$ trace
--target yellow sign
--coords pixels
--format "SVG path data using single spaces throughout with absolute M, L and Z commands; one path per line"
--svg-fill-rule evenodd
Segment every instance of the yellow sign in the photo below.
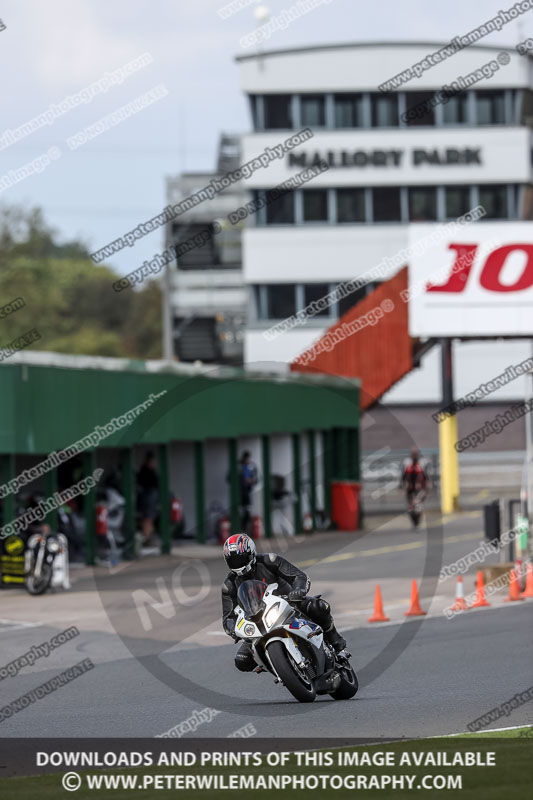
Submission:
M 12 556 L 19 555 L 24 551 L 24 543 L 22 539 L 17 536 L 13 535 L 8 537 L 6 541 L 4 546 L 5 552 Z

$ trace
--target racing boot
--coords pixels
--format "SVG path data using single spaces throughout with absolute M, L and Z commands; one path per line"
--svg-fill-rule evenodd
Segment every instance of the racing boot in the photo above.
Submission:
M 328 629 L 324 631 L 324 635 L 325 639 L 330 646 L 338 653 L 345 649 L 347 645 L 346 641 L 336 629 L 333 622 Z

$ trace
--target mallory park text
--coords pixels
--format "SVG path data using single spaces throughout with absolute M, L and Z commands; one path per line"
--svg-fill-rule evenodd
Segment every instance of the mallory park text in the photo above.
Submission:
M 405 148 L 349 151 L 345 150 L 337 151 L 331 150 L 323 152 L 292 152 L 288 154 L 288 167 L 312 167 L 325 162 L 330 168 L 367 167 L 402 167 L 408 159 L 414 167 L 426 165 L 436 166 L 459 165 L 477 165 L 482 166 L 481 148 L 445 148 L 437 149 L 415 148 L 411 149 L 408 155 Z

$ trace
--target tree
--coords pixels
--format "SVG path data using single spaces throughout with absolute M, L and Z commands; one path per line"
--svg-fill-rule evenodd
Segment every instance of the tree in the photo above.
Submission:
M 35 327 L 42 337 L 33 347 L 37 349 L 66 353 L 136 358 L 161 358 L 161 308 L 159 283 L 155 281 L 146 282 L 138 290 L 130 289 L 117 294 L 111 285 L 121 276 L 106 265 L 93 265 L 86 244 L 76 241 L 59 244 L 56 231 L 47 226 L 39 209 L 25 210 L 19 207 L 0 208 L 0 306 L 18 297 L 24 298 L 25 306 L 14 313 L 0 320 L 0 348 Z

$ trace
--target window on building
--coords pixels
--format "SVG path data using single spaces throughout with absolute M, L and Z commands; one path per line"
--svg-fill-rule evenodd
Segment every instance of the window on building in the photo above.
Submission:
M 525 220 L 533 220 L 533 187 L 529 185 L 525 185 L 519 188 L 519 193 L 517 206 L 519 218 Z
M 372 189 L 373 205 L 373 218 L 375 222 L 397 222 L 401 221 L 401 212 L 400 189 L 396 187 L 381 187 Z
M 450 97 L 442 106 L 443 123 L 452 125 L 465 124 L 467 120 L 468 96 L 466 92 L 462 92 Z
M 512 205 L 509 216 L 514 219 L 522 219 L 522 187 L 518 184 L 511 185 Z
M 301 122 L 302 126 L 325 126 L 325 99 L 324 95 L 301 95 Z
M 409 195 L 409 220 L 413 222 L 416 221 L 432 221 L 437 219 L 436 187 L 410 187 L 408 191 Z
M 256 212 L 252 212 L 252 217 L 253 223 L 251 224 L 260 225 L 264 220 L 264 218 L 261 206 L 265 193 L 263 190 L 252 189 L 251 192 L 251 201 L 254 205 L 253 207 L 257 208 Z M 239 222 L 239 228 L 244 223 Z
M 290 191 L 279 196 L 272 190 L 266 192 L 266 224 L 294 224 L 294 192 Z
M 509 107 L 506 116 L 506 122 L 510 125 L 520 125 L 521 123 L 520 119 L 519 106 L 521 94 L 521 90 L 515 89 L 508 89 L 509 101 Z
M 505 123 L 505 115 L 504 90 L 498 90 L 496 91 L 476 91 L 476 100 L 477 122 L 480 125 L 496 125 Z
M 249 99 L 253 128 L 254 130 L 258 130 L 259 126 L 258 116 L 257 111 L 257 95 L 249 95 Z
M 454 187 L 445 187 L 445 214 L 447 219 L 455 219 L 467 213 L 470 209 L 470 188 L 467 186 L 458 186 Z
M 509 215 L 507 189 L 507 185 L 487 185 L 479 187 L 479 203 L 487 212 L 484 219 L 506 219 Z
M 173 225 L 173 241 L 175 248 L 178 270 L 197 270 L 219 268 L 226 266 L 221 260 L 220 244 L 215 233 L 213 224 L 207 223 L 183 223 Z M 194 239 L 198 234 L 209 237 L 201 246 L 196 246 Z
M 269 284 L 267 287 L 267 300 L 268 318 L 273 319 L 284 319 L 295 314 L 296 310 L 296 288 L 295 284 Z
M 259 319 L 265 318 L 262 312 L 261 301 L 261 295 L 262 287 L 258 285 L 254 285 L 251 287 L 252 301 L 252 318 Z
M 220 267 L 229 269 L 234 268 L 240 269 L 242 262 L 242 240 L 241 231 L 238 227 L 226 226 L 215 235 L 215 250 L 218 255 Z
M 291 103 L 291 95 L 265 95 L 263 100 L 264 104 L 264 117 L 265 129 L 290 129 L 293 127 Z
M 304 301 L 306 307 L 311 303 L 326 297 L 330 290 L 329 288 L 329 284 L 325 283 L 316 283 L 312 284 L 308 284 L 304 285 Z M 321 317 L 330 315 L 330 310 L 329 306 L 324 309 L 314 312 L 314 316 L 318 316 Z
M 336 94 L 334 97 L 334 106 L 335 128 L 354 128 L 363 126 L 363 113 L 362 109 L 363 105 L 362 95 L 358 94 Z
M 308 190 L 303 190 L 303 220 L 306 222 L 328 222 L 328 192 L 324 189 L 310 189 Z
M 407 123 L 410 126 L 431 126 L 435 125 L 435 119 L 434 106 L 430 103 L 434 96 L 434 91 L 427 91 L 423 92 L 410 92 L 406 93 L 406 112 L 413 110 L 413 114 L 408 116 Z M 412 120 L 408 117 L 412 115 Z M 416 108 L 416 116 L 414 111 Z
M 343 297 L 339 297 L 338 304 L 338 314 L 340 318 L 342 316 L 361 300 L 365 297 L 368 291 L 368 286 L 365 284 Z M 338 287 L 342 287 L 343 284 L 338 284 Z
M 398 109 L 398 96 L 395 94 L 380 94 L 371 94 L 371 118 L 373 127 L 397 127 L 399 124 Z
M 363 188 L 345 188 L 337 190 L 337 221 L 341 223 L 365 222 L 365 197 Z
M 520 123 L 533 129 L 533 92 L 530 90 L 523 90 L 521 93 L 521 118 Z

